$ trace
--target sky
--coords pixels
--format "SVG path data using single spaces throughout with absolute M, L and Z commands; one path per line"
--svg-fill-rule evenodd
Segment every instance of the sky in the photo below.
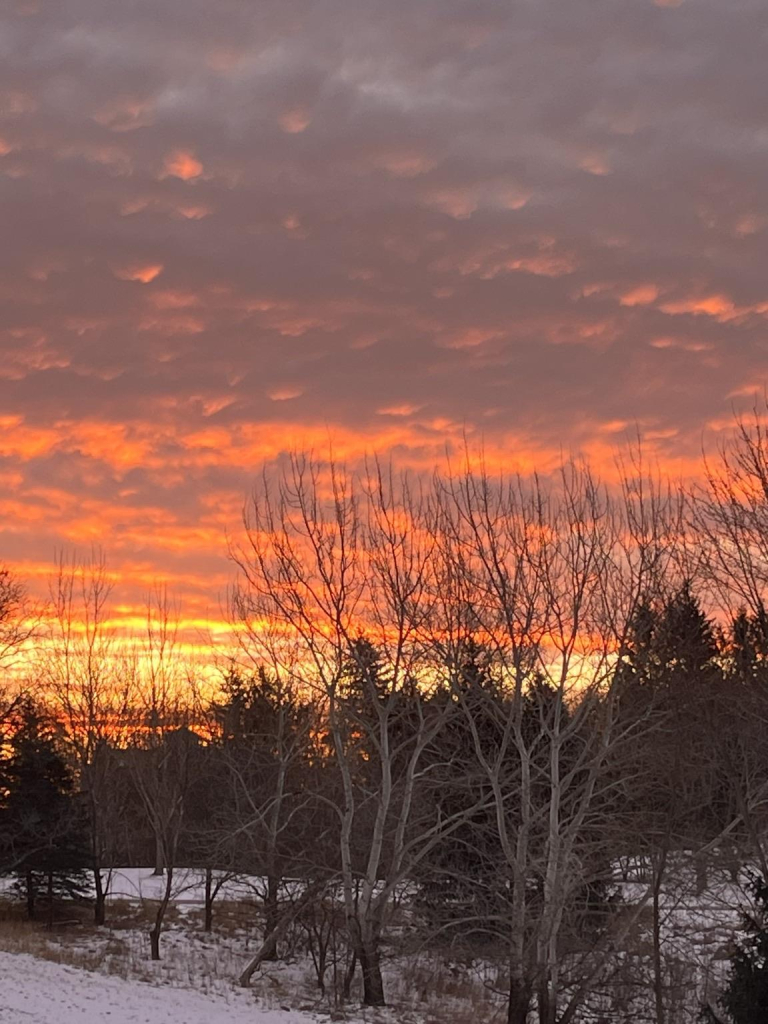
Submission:
M 4 0 L 0 18 L 0 557 L 40 587 L 56 554 L 102 548 L 119 582 L 119 613 L 128 616 L 155 580 L 168 584 L 190 622 L 216 621 L 228 580 L 227 531 L 237 530 L 244 501 L 260 468 L 291 448 L 313 448 L 353 462 L 367 452 L 391 453 L 400 464 L 429 469 L 467 442 L 513 470 L 550 466 L 562 451 L 582 451 L 608 465 L 614 445 L 636 431 L 669 472 L 695 473 L 703 439 L 731 424 L 734 407 L 762 392 L 768 379 L 768 120 L 768 4 L 763 0 L 92 0 Z

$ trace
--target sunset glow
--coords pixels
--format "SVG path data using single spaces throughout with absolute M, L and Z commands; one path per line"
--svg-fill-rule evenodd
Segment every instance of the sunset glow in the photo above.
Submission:
M 34 594 L 44 596 L 57 551 L 103 551 L 114 579 L 115 624 L 134 626 L 146 593 L 159 582 L 173 594 L 190 644 L 210 628 L 224 634 L 226 593 L 235 573 L 227 554 L 257 473 L 293 449 L 310 449 L 356 465 L 373 452 L 422 472 L 482 448 L 489 469 L 547 473 L 569 452 L 582 452 L 611 480 L 616 446 L 639 433 L 650 457 L 674 478 L 700 473 L 700 454 L 766 386 L 768 316 L 764 49 L 751 1 L 659 0 L 540 2 L 506 7 L 495 2 L 363 5 L 349 1 L 266 0 L 251 6 L 223 0 L 203 19 L 201 5 L 31 4 L 13 0 L 2 16 L 0 76 L 0 200 L 4 214 L 0 280 L 0 561 L 15 566 Z

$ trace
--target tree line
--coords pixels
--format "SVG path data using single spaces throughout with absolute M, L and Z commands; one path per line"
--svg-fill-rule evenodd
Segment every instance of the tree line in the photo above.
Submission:
M 390 955 L 392 921 L 406 900 L 405 943 L 455 956 L 503 961 L 507 1024 L 570 1024 L 598 1005 L 615 1009 L 626 996 L 626 972 L 636 970 L 656 1024 L 678 1020 L 662 917 L 666 889 L 683 865 L 703 890 L 712 871 L 768 881 L 768 615 L 768 445 L 758 418 L 740 428 L 700 487 L 687 493 L 646 469 L 637 455 L 623 463 L 619 483 L 606 488 L 586 465 L 574 461 L 542 480 L 494 476 L 482 463 L 423 481 L 374 463 L 359 475 L 297 454 L 258 483 L 245 517 L 244 540 L 232 549 L 239 579 L 229 598 L 240 646 L 213 693 L 195 685 L 178 654 L 172 617 L 161 599 L 151 612 L 141 658 L 124 658 L 106 626 L 109 591 L 105 567 L 61 565 L 52 591 L 52 630 L 35 658 L 35 684 L 5 701 L 0 766 L 0 863 L 32 915 L 85 892 L 88 873 L 96 923 L 104 923 L 111 872 L 118 866 L 150 863 L 165 882 L 150 935 L 151 956 L 160 958 L 163 926 L 180 867 L 198 867 L 206 878 L 205 927 L 214 927 L 216 899 L 231 876 L 256 878 L 263 910 L 263 943 L 242 972 L 243 985 L 265 960 L 280 956 L 291 928 L 302 927 L 322 989 L 334 949 L 344 948 L 342 990 L 359 978 L 365 1005 L 386 1003 L 382 958 Z M 8 652 L 19 651 L 19 586 L 6 574 Z M 698 992 L 713 1019 L 751 1020 L 734 1015 L 728 993 Z M 639 927 L 648 935 L 642 954 L 628 954 Z

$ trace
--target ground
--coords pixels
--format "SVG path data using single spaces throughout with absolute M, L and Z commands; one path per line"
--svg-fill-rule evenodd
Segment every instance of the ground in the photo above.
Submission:
M 221 996 L 208 996 L 192 991 L 125 980 L 114 976 L 106 976 L 40 959 L 26 954 L 0 953 L 0 975 L 3 979 L 0 991 L 0 1024 L 220 1024 L 312 1024 L 318 1017 L 294 1011 L 266 1010 L 258 1009 L 253 1002 L 234 1001 Z
M 178 871 L 161 944 L 162 960 L 151 962 L 147 934 L 164 881 L 147 868 L 116 871 L 105 927 L 92 926 L 90 907 L 75 908 L 51 930 L 24 919 L 23 911 L 10 900 L 0 900 L 0 1024 L 246 1024 L 325 1024 L 334 1018 L 357 1024 L 487 1024 L 504 1019 L 506 978 L 504 957 L 454 958 L 449 951 L 422 947 L 413 931 L 407 898 L 399 903 L 384 946 L 383 969 L 389 1007 L 384 1010 L 361 1010 L 358 978 L 350 1000 L 341 1007 L 338 1000 L 346 963 L 346 946 L 338 946 L 338 972 L 328 967 L 325 994 L 320 991 L 302 927 L 287 937 L 280 962 L 265 963 L 247 990 L 236 985 L 241 970 L 263 941 L 261 879 L 245 877 L 225 883 L 218 897 L 212 933 L 203 931 L 203 881 L 200 871 Z M 673 1024 L 696 1024 L 702 1002 L 716 999 L 727 972 L 727 959 L 740 929 L 740 912 L 747 897 L 742 880 L 734 881 L 726 869 L 713 869 L 704 881 L 685 864 L 671 864 L 661 905 L 665 999 Z M 645 1024 L 655 1019 L 652 997 L 651 905 L 647 901 L 623 948 L 613 958 L 610 985 L 593 993 L 579 1020 L 585 1022 L 603 1018 Z M 627 904 L 644 899 L 648 884 L 640 865 L 624 865 L 615 885 Z

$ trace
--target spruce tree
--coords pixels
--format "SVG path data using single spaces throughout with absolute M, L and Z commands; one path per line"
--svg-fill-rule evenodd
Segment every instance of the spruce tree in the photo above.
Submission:
M 34 918 L 40 902 L 45 904 L 49 923 L 53 920 L 55 904 L 63 898 L 84 898 L 87 891 L 86 867 L 89 862 L 89 853 L 83 812 L 75 789 L 74 776 L 60 750 L 55 724 L 31 701 L 25 701 L 15 718 L 2 765 L 3 790 L 0 799 L 0 829 L 4 837 L 5 854 L 3 871 L 15 878 L 15 891 L 26 900 L 28 918 Z
M 746 934 L 739 943 L 730 959 L 730 975 L 726 988 L 719 1000 L 719 1005 L 725 1013 L 730 1024 L 764 1024 L 768 1018 L 768 881 L 756 875 L 750 885 L 754 903 L 753 911 L 742 916 Z M 710 1007 L 703 1009 L 701 1019 L 704 1024 L 722 1024 L 721 1019 Z

